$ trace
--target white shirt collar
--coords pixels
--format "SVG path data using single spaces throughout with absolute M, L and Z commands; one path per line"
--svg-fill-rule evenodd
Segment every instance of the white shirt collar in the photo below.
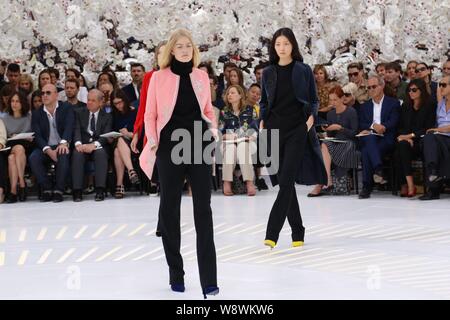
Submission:
M 382 106 L 384 99 L 385 95 L 383 95 L 379 103 L 376 103 L 372 98 L 372 100 L 374 104 Z
M 52 117 L 54 116 L 48 111 L 48 110 L 46 106 L 44 105 L 43 109 L 46 113 Z M 54 113 L 55 114 L 57 109 L 59 106 L 59 102 L 57 102 Z

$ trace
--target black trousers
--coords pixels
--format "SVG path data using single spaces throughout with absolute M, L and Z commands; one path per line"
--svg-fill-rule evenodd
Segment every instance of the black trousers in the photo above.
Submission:
M 74 149 L 72 156 L 72 181 L 74 190 L 81 190 L 83 186 L 85 171 L 84 167 L 86 159 L 93 160 L 95 164 L 95 186 L 98 188 L 105 188 L 106 186 L 107 175 L 108 167 L 108 149 L 103 148 L 101 149 L 95 150 L 90 154 L 81 153 Z
M 50 157 L 43 153 L 42 149 L 36 148 L 31 154 L 29 158 L 29 163 L 32 170 L 37 179 L 38 183 L 43 189 L 45 191 L 52 191 L 52 183 L 49 178 L 47 174 L 47 165 L 52 161 Z M 70 166 L 70 154 L 57 155 L 56 170 L 56 184 L 54 187 L 55 191 L 63 192 L 66 184 L 66 179 L 69 174 Z M 57 146 L 52 146 L 53 151 Z
M 280 132 L 279 154 L 280 158 L 279 170 L 277 175 L 279 186 L 279 191 L 270 213 L 266 234 L 266 239 L 278 242 L 279 234 L 287 218 L 292 230 L 292 241 L 303 241 L 304 237 L 305 229 L 303 225 L 298 200 L 296 195 L 295 180 L 298 174 L 306 145 L 307 141 L 307 129 L 306 124 L 302 124 L 291 131 L 287 133 Z
M 0 188 L 4 188 L 4 192 L 6 192 L 6 183 L 7 167 L 7 163 L 6 158 L 8 153 L 6 152 L 0 152 Z
M 450 151 L 450 137 L 428 133 L 424 138 L 424 153 L 425 161 L 428 168 L 434 166 L 437 170 L 444 159 L 441 159 L 441 151 L 440 153 L 441 146 L 445 146 Z
M 412 161 L 418 158 L 421 154 L 421 148 L 419 140 L 414 140 L 413 147 L 406 141 L 402 141 L 397 143 L 394 155 L 398 170 L 399 174 L 399 178 L 403 181 L 405 180 L 405 176 L 411 176 L 413 171 L 412 168 Z
M 211 170 L 210 165 L 204 164 L 174 164 L 171 159 L 171 150 L 163 149 L 165 150 L 158 150 L 156 162 L 158 170 L 160 183 L 160 195 L 159 224 L 167 262 L 169 267 L 170 284 L 184 284 L 184 278 L 183 261 L 180 251 L 181 236 L 180 229 L 180 206 L 184 181 L 186 176 L 190 184 L 192 191 L 195 227 L 197 238 L 197 255 L 201 285 L 203 289 L 209 286 L 217 286 L 217 277 L 216 254 L 214 242 L 212 212 L 210 204 L 211 198 Z
M 450 148 L 450 136 L 437 135 L 430 133 L 425 135 L 423 142 L 424 157 L 427 171 L 427 177 L 430 173 L 431 169 L 435 169 L 439 175 L 443 176 L 450 171 L 449 167 L 450 163 L 444 161 L 449 160 Z M 439 186 L 434 185 L 433 183 L 428 186 L 435 191 L 439 189 Z

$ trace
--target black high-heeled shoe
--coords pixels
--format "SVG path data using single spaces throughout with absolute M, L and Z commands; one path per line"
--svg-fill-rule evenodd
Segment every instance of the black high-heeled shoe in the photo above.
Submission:
M 207 295 L 216 295 L 220 292 L 219 287 L 215 286 L 209 286 L 203 289 L 204 300 L 205 299 L 207 299 Z
M 23 188 L 19 187 L 18 194 L 18 200 L 21 202 L 25 202 L 27 198 L 27 188 L 25 187 Z
M 17 195 L 15 194 L 10 194 L 7 199 L 7 203 L 12 204 L 12 203 L 16 203 L 17 201 Z

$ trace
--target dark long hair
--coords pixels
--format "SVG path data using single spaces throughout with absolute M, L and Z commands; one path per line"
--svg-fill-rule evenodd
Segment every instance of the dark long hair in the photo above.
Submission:
M 12 101 L 13 97 L 17 96 L 20 102 L 21 106 L 21 116 L 23 117 L 27 115 L 30 110 L 30 106 L 28 102 L 27 96 L 25 94 L 16 91 L 9 97 L 7 106 L 6 111 L 7 112 L 12 116 L 14 115 L 14 112 L 12 108 Z
M 112 107 L 113 113 L 115 115 L 123 114 L 123 115 L 127 114 L 131 111 L 132 111 L 130 103 L 128 98 L 124 91 L 120 89 L 115 89 L 111 94 L 110 98 L 110 102 Z M 124 106 L 124 111 L 122 114 L 113 103 L 113 100 L 117 98 L 123 100 Z
M 291 55 L 293 59 L 293 60 L 301 62 L 303 62 L 303 58 L 300 52 L 297 40 L 293 32 L 290 28 L 281 28 L 274 33 L 270 46 L 269 51 L 269 60 L 271 64 L 277 64 L 279 60 L 279 57 L 277 53 L 276 54 L 275 45 L 276 39 L 281 36 L 285 36 L 291 44 L 292 46 L 292 51 Z
M 408 85 L 406 90 L 407 92 L 405 101 L 405 105 L 408 107 L 413 107 L 414 102 L 413 101 L 410 97 L 409 92 L 410 87 L 414 85 L 419 89 L 420 93 L 420 101 L 419 105 L 421 109 L 422 108 L 427 107 L 425 108 L 431 107 L 431 97 L 427 89 L 426 82 L 422 79 L 413 79 Z

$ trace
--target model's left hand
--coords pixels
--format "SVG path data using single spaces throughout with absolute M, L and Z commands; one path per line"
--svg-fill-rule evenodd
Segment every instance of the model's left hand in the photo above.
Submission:
M 307 125 L 307 131 L 309 132 L 312 127 L 314 124 L 314 118 L 311 114 L 311 117 L 310 115 L 306 123 Z

